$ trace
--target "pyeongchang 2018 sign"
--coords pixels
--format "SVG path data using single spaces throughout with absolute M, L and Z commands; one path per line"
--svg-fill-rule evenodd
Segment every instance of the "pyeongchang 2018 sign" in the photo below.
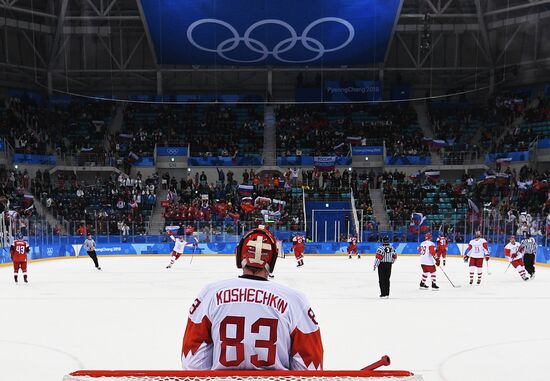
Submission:
M 372 101 L 374 102 L 382 100 L 382 86 L 380 81 L 357 81 L 351 82 L 329 81 L 324 81 L 324 101 L 331 101 L 347 102 L 358 101 Z
M 369 64 L 383 61 L 403 0 L 273 0 L 269 1 L 247 0 L 140 0 L 142 13 L 147 23 L 148 31 L 155 48 L 157 62 L 161 64 L 250 65 L 338 65 Z

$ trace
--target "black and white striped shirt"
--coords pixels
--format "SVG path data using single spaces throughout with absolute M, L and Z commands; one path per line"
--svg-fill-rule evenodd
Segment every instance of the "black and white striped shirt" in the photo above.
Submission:
M 537 249 L 537 245 L 535 239 L 532 237 L 524 239 L 521 242 L 521 244 L 524 248 L 524 252 L 527 254 L 535 254 Z
M 390 263 L 394 263 L 397 256 L 397 254 L 394 248 L 390 245 L 382 245 L 377 249 L 376 253 L 376 257 L 374 266 L 377 267 L 382 262 Z

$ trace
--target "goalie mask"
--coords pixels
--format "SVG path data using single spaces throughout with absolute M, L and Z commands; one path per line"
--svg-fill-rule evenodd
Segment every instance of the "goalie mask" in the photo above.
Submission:
M 236 263 L 238 268 L 249 267 L 261 268 L 265 269 L 269 272 L 273 272 L 278 254 L 276 239 L 273 234 L 266 229 L 257 228 L 246 233 L 240 241 L 236 249 Z

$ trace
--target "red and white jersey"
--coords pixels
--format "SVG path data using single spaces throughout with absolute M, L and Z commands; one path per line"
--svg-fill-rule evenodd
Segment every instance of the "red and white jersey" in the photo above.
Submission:
M 283 285 L 250 277 L 241 277 L 211 284 L 202 290 L 190 309 L 182 347 L 182 365 L 184 369 L 196 370 L 255 369 L 278 370 L 321 370 L 323 363 L 323 349 L 320 331 L 316 318 L 304 295 Z
M 12 250 L 12 261 L 15 262 L 23 262 L 27 261 L 27 253 L 30 249 L 30 247 L 28 243 L 24 240 L 15 240 L 12 244 L 11 246 Z
M 467 251 L 467 255 L 473 258 L 484 258 L 484 257 L 489 255 L 489 251 L 488 244 L 486 240 L 482 238 L 476 238 L 472 240 L 469 243 Z
M 297 235 L 293 237 L 292 241 L 294 245 L 304 245 L 305 241 L 305 239 L 303 235 Z
M 522 248 L 520 251 L 521 245 L 520 243 L 516 241 L 513 245 L 510 241 L 504 248 L 505 257 L 511 262 L 515 260 L 519 259 L 523 257 L 523 252 Z M 517 255 L 513 258 L 511 257 L 515 254 Z
M 441 236 L 437 238 L 437 245 L 438 251 L 446 251 L 448 246 L 448 241 L 446 237 L 443 237 Z
M 418 252 L 420 253 L 420 261 L 422 265 L 435 265 L 435 261 L 434 257 L 436 253 L 435 250 L 435 245 L 432 241 L 428 240 L 426 240 L 422 242 L 418 248 Z
M 185 246 L 190 245 L 191 245 L 184 240 L 180 240 L 179 238 L 176 239 L 175 237 L 171 235 L 170 237 L 175 243 L 173 250 L 174 251 L 177 253 L 182 254 L 183 254 Z
M 357 244 L 357 239 L 356 237 L 352 237 L 348 239 L 349 245 L 352 246 L 356 246 Z

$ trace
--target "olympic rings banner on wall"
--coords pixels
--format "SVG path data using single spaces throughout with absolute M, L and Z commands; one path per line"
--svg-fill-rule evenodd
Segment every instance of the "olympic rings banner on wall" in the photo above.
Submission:
M 384 60 L 400 9 L 402 0 L 282 0 L 269 2 L 245 0 L 141 0 L 141 10 L 146 20 L 149 34 L 155 47 L 156 59 L 159 64 L 258 65 L 341 65 L 378 63 Z

